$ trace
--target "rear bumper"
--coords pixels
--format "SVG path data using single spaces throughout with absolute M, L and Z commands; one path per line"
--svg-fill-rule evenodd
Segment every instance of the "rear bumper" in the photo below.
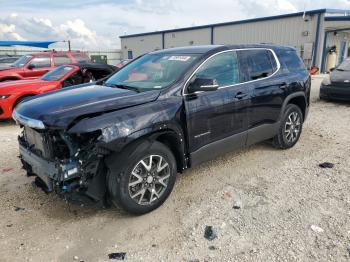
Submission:
M 327 86 L 321 85 L 320 90 L 320 98 L 323 99 L 332 99 L 339 100 L 350 101 L 350 87 L 346 87 L 330 86 L 332 85 Z

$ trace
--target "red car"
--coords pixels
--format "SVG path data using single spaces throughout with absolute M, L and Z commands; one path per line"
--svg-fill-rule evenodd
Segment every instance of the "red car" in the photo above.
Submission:
M 13 109 L 22 101 L 32 96 L 52 91 L 60 88 L 92 82 L 103 78 L 118 70 L 116 67 L 104 64 L 84 63 L 86 64 L 73 64 L 60 66 L 49 72 L 39 79 L 4 82 L 0 83 L 0 119 L 6 119 L 11 118 Z
M 90 57 L 86 53 L 80 52 L 66 52 L 50 51 L 48 52 L 43 52 L 26 55 L 21 57 L 12 65 L 8 68 L 0 69 L 0 81 L 20 80 L 27 79 L 35 79 L 40 77 L 54 68 L 61 65 L 81 62 L 85 62 L 90 61 Z

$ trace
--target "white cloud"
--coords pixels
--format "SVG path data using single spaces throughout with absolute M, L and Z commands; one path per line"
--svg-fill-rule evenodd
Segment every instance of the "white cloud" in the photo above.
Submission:
M 350 9 L 350 0 L 267 0 L 263 1 L 255 0 L 222 0 L 218 1 L 206 0 L 117 0 L 80 0 L 70 1 L 66 0 L 54 1 L 35 0 L 30 1 L 22 0 L 0 2 L 0 39 L 56 40 L 71 39 L 73 48 L 97 49 L 118 48 L 120 44 L 118 36 L 125 34 L 129 34 L 160 30 L 230 21 L 258 17 L 282 14 L 299 11 L 323 8 L 333 8 Z
M 20 15 L 14 13 L 4 18 L 0 18 L 0 38 L 8 40 L 71 40 L 73 48 L 95 49 L 106 48 L 110 47 L 110 43 L 108 39 L 104 39 L 96 34 L 97 33 L 87 27 L 83 20 L 79 19 L 69 20 L 61 24 L 55 23 L 48 18 L 34 17 L 23 17 Z

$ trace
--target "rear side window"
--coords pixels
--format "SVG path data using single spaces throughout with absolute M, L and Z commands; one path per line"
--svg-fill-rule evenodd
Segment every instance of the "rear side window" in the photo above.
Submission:
M 72 63 L 71 59 L 69 58 L 65 55 L 54 55 L 54 62 L 55 66 L 59 66 L 61 65 L 68 64 Z
M 272 74 L 276 71 L 277 67 L 276 61 L 271 51 L 263 49 L 258 49 L 256 50 L 246 50 L 240 51 L 240 56 L 243 65 L 245 65 L 246 72 L 249 76 L 247 81 L 254 80 L 270 76 Z
M 51 66 L 51 62 L 50 57 L 35 57 L 35 59 L 34 57 L 30 63 L 32 66 L 33 64 L 35 68 L 42 68 L 49 67 Z
M 295 51 L 283 51 L 278 53 L 279 59 L 284 72 L 291 72 L 303 70 L 306 70 L 305 65 L 301 59 L 299 57 Z

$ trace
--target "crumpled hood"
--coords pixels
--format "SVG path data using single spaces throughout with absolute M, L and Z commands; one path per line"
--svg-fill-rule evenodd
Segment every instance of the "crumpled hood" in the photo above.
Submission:
M 83 118 L 88 116 L 116 110 L 141 104 L 156 100 L 159 95 L 160 91 L 151 91 L 139 93 L 128 90 L 97 85 L 86 85 L 84 86 L 76 86 L 37 96 L 19 105 L 16 109 L 16 113 L 24 117 L 41 121 L 48 127 L 60 129 L 65 129 L 77 118 Z

